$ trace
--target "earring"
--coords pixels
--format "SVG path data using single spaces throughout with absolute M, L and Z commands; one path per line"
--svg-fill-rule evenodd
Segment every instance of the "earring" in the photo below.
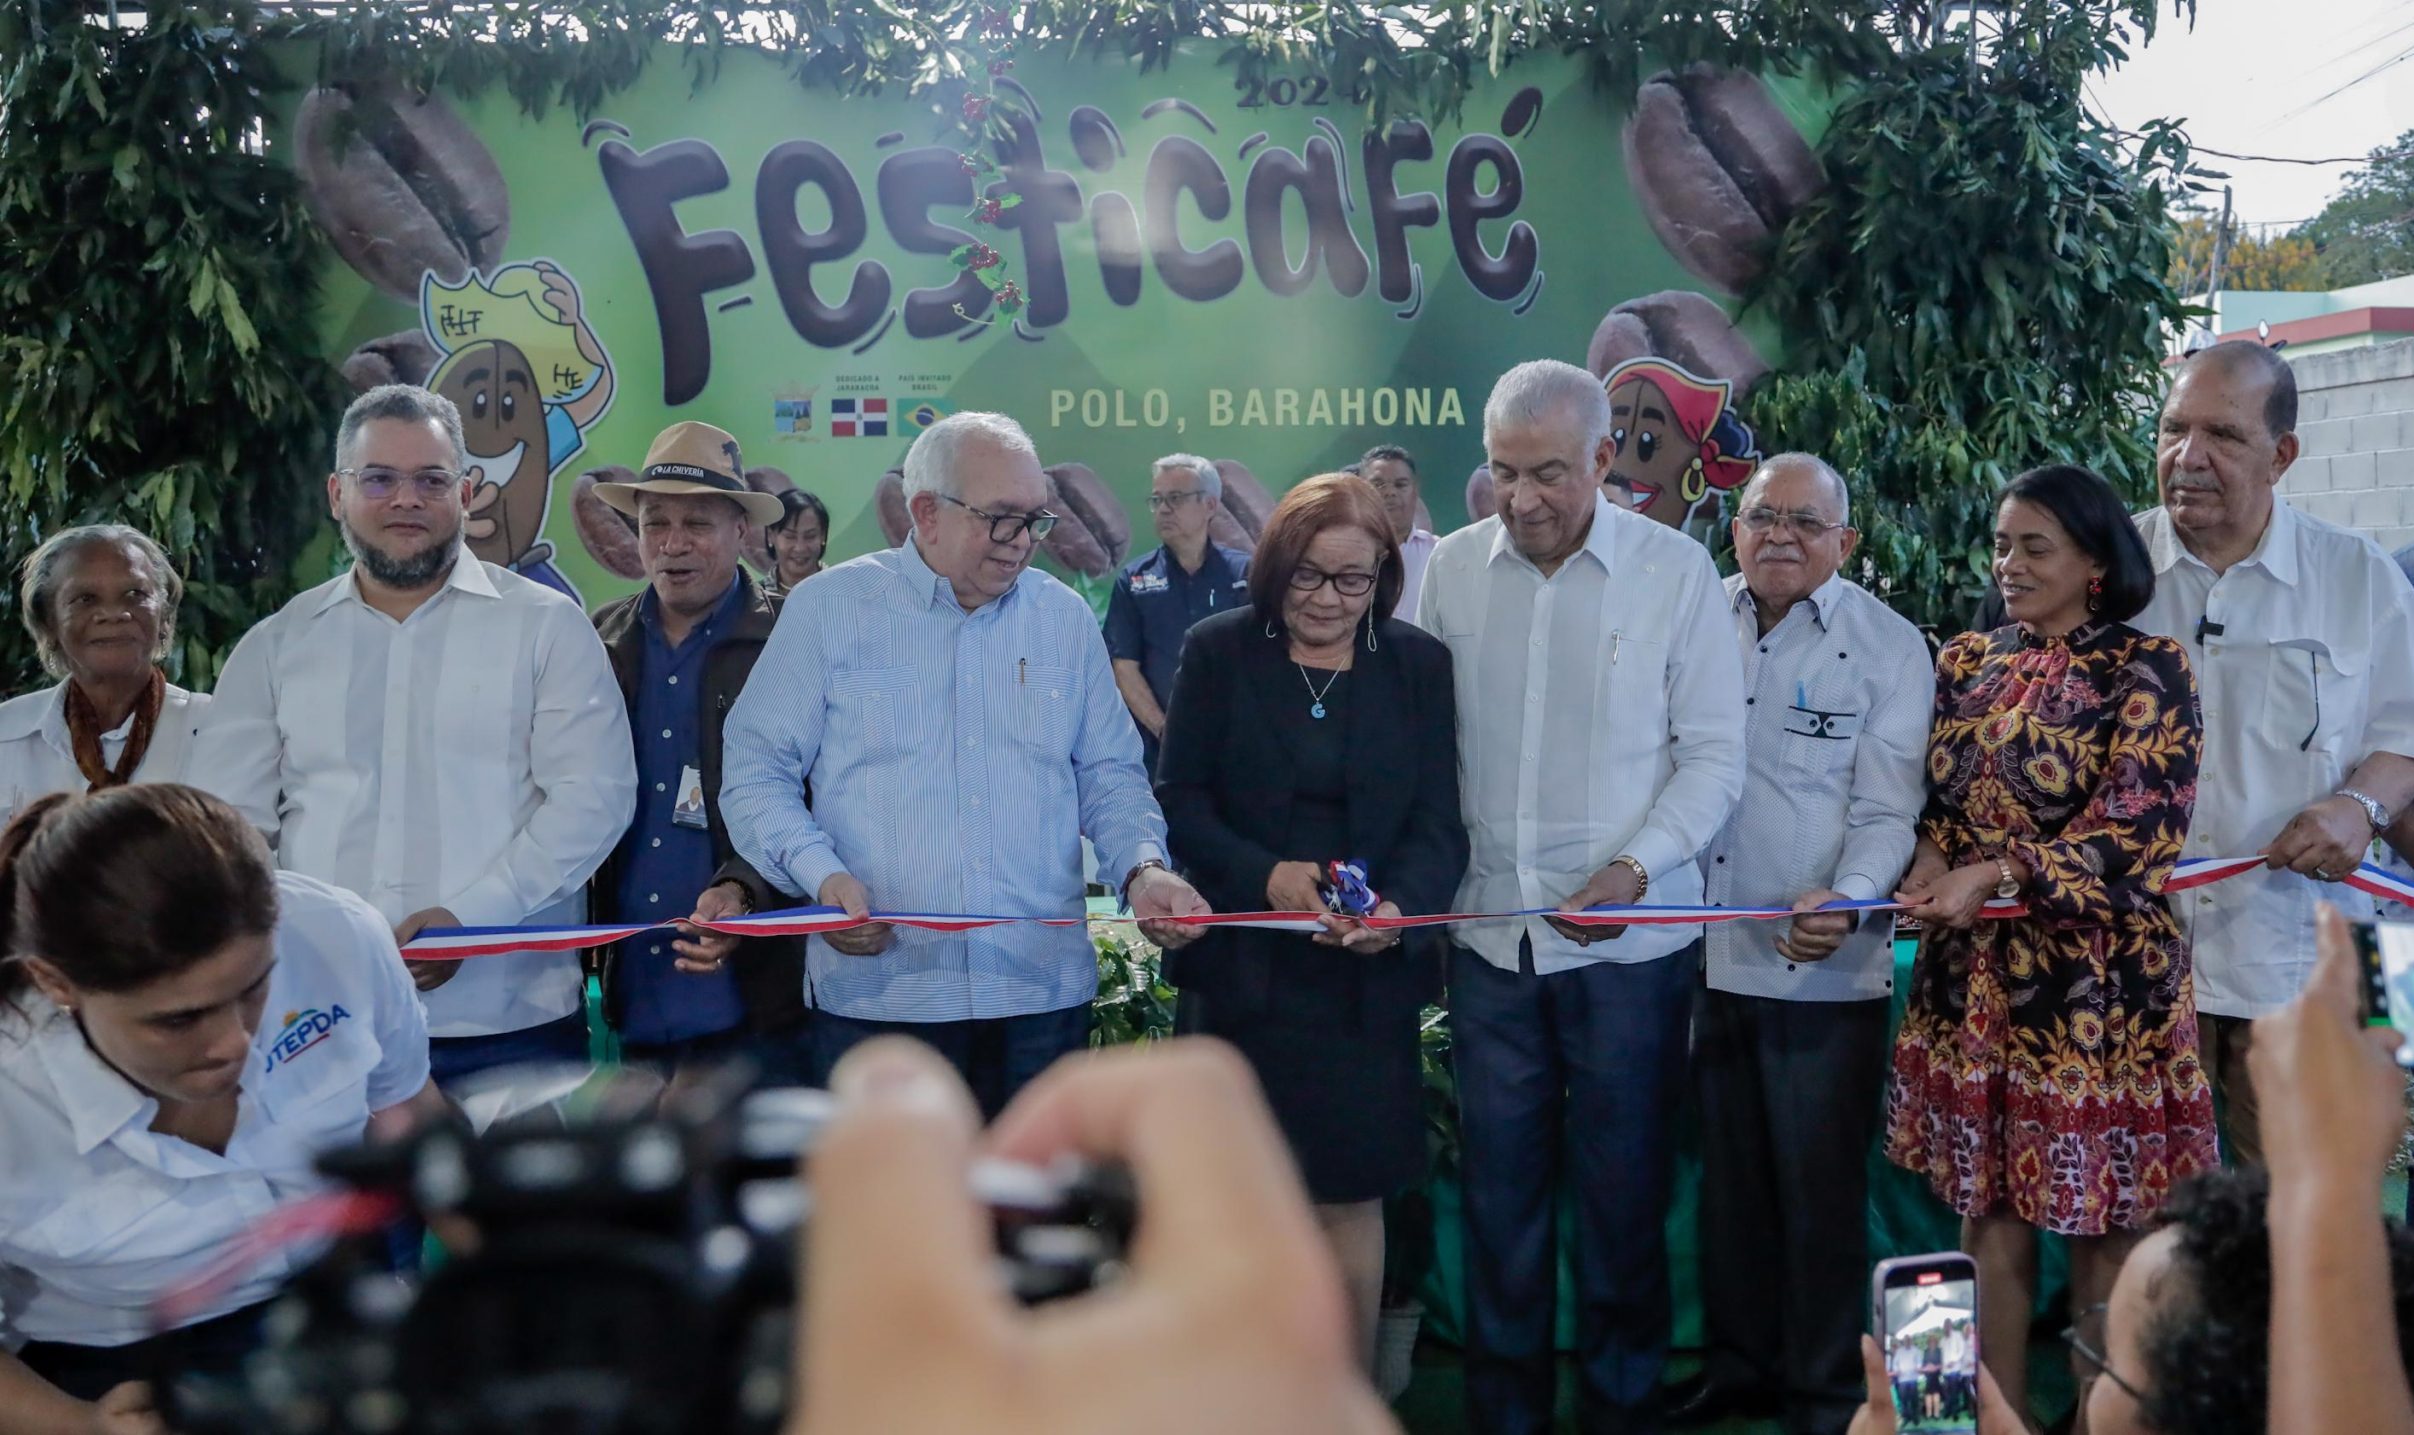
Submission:
M 1279 636 L 1274 619 L 1268 619 L 1264 631 L 1267 638 L 1272 639 Z
M 2101 575 L 2092 577 L 2087 586 L 2086 608 L 2091 615 L 2100 611 L 2103 589 L 2103 581 Z
M 1377 650 L 1377 643 L 1375 631 L 1375 622 L 1370 608 L 1367 614 L 1366 621 L 1366 643 L 1367 649 L 1370 653 Z

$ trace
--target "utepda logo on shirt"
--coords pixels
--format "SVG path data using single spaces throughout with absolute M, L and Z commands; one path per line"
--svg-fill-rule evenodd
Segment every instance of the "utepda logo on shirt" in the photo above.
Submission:
M 340 1023 L 351 1019 L 351 1014 L 338 1003 L 327 1009 L 310 1008 L 286 1013 L 281 1030 L 269 1049 L 265 1069 L 271 1072 L 326 1040 Z

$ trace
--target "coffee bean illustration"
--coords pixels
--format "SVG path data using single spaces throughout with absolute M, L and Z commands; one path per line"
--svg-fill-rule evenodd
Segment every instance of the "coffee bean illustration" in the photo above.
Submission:
M 1768 372 L 1769 365 L 1716 301 L 1690 290 L 1672 290 L 1643 296 L 1615 306 L 1599 323 L 1588 346 L 1587 367 L 1596 377 L 1604 377 L 1621 362 L 1648 356 L 1663 358 L 1700 377 L 1728 380 L 1739 398 Z
M 643 579 L 645 575 L 633 525 L 627 518 L 604 502 L 593 490 L 598 482 L 635 483 L 637 475 L 626 466 L 606 466 L 582 472 L 574 481 L 572 506 L 575 527 L 583 546 L 594 560 L 615 576 L 632 581 Z
M 295 122 L 296 163 L 306 204 L 342 258 L 377 288 L 400 299 L 418 301 L 422 274 L 431 270 L 448 283 L 458 282 L 471 268 L 490 269 L 501 261 L 508 235 L 509 207 L 504 181 L 492 154 L 444 99 L 378 83 L 359 87 L 319 87 L 304 96 Z
M 397 383 L 423 385 L 443 357 L 423 333 L 414 328 L 363 342 L 339 366 L 346 380 L 360 393 L 381 385 Z
M 1218 459 L 1215 463 L 1222 481 L 1223 490 L 1220 505 L 1236 522 L 1249 540 L 1248 547 L 1252 552 L 1275 505 L 1274 497 L 1245 465 L 1236 460 Z
M 1741 293 L 1765 268 L 1771 241 L 1796 210 L 1825 187 L 1825 177 L 1817 159 L 1761 81 L 1751 73 L 1698 65 L 1675 72 L 1663 72 L 1643 82 L 1624 133 L 1623 150 L 1630 186 L 1649 223 L 1670 253 L 1692 272 L 1729 293 Z

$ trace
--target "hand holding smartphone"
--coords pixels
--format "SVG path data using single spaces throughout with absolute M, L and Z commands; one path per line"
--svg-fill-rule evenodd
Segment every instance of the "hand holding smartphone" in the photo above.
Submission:
M 2414 923 L 2350 923 L 2362 971 L 2366 1025 L 2374 1027 L 2395 1027 L 2402 1039 L 2396 1058 L 2401 1066 L 2414 1067 Z
M 1880 1261 L 1872 1277 L 1873 1319 L 1893 1397 L 1899 1435 L 1977 1435 L 1979 1407 L 1977 1305 L 1977 1272 L 1973 1258 L 1961 1252 L 1942 1252 Z

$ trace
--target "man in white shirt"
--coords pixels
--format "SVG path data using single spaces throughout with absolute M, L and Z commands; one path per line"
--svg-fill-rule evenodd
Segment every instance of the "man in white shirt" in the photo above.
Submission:
M 467 554 L 462 541 L 465 505 L 474 483 L 454 403 L 420 388 L 390 384 L 355 399 L 340 424 L 327 498 L 355 561 L 351 571 L 300 595 L 245 636 L 229 658 L 190 762 L 191 780 L 228 799 L 270 838 L 281 866 L 351 889 L 370 901 L 405 943 L 422 928 L 584 922 L 585 885 L 630 823 L 636 783 L 626 709 L 601 642 L 579 607 L 564 595 Z M 426 1002 L 435 1076 L 440 1086 L 511 1061 L 585 1058 L 584 984 L 577 953 L 522 953 L 411 965 Z
M 1706 549 L 1676 531 L 1610 505 L 1598 487 L 1612 455 L 1607 395 L 1585 370 L 1547 359 L 1517 366 L 1499 380 L 1484 410 L 1485 441 L 1499 512 L 1440 540 L 1427 571 L 1418 622 L 1452 649 L 1458 703 L 1462 799 L 1473 851 L 1457 900 L 1461 910 L 1578 909 L 1608 903 L 1695 904 L 1704 894 L 1696 857 L 1723 824 L 1743 785 L 1745 696 L 1729 613 Z M 1554 1210 L 1564 1174 L 1576 1198 L 1582 1408 L 1587 1424 L 1651 1423 L 1670 1326 L 1669 1276 L 1662 1231 L 1671 1177 L 1670 1123 L 1682 1083 L 1699 926 L 1589 927 L 1553 919 L 1492 922 L 1455 930 L 1450 962 L 1453 1028 L 1465 1155 L 1468 1404 L 1473 1428 L 1490 1433 L 1547 1431 L 1553 1414 Z
M 2173 896 L 2172 907 L 2192 941 L 2204 1063 L 2223 1101 L 2232 1156 L 2251 1165 L 2260 1161 L 2256 1103 L 2246 1063 L 2251 1019 L 2276 1011 L 2297 995 L 2314 963 L 2313 907 L 2326 898 L 2354 917 L 2370 915 L 2369 899 L 2340 883 L 2414 795 L 2414 593 L 2386 554 L 2370 540 L 2292 509 L 2274 490 L 2298 452 L 2295 376 L 2286 360 L 2260 344 L 2234 340 L 2200 351 L 2182 366 L 2158 421 L 2157 475 L 2163 504 L 2138 521 L 2157 572 L 2154 598 L 2133 625 L 2184 643 L 2196 674 L 2206 736 L 2186 856 L 2268 855 L 2266 868 Z
M 1822 903 L 1889 896 L 1910 864 L 1924 795 L 1935 669 L 1919 629 L 1839 572 L 1856 545 L 1844 481 L 1824 461 L 1799 452 L 1768 458 L 1741 489 L 1732 530 L 1740 570 L 1724 587 L 1747 687 L 1744 796 L 1706 853 L 1705 894 L 1714 905 L 1788 907 L 1804 914 L 1788 922 L 1737 921 L 1705 929 L 1706 983 L 1696 1021 L 1693 1069 L 1702 1130 L 1701 1271 L 1706 1353 L 1701 1377 L 1674 1393 L 1671 1421 L 1691 1425 L 1734 1414 L 1783 1414 L 1793 1435 L 1841 1435 L 1863 1397 L 1858 1339 L 1866 1323 L 1866 1171 L 1890 1055 L 1891 918 L 1816 913 Z
M 1395 444 L 1379 444 L 1369 448 L 1353 467 L 1376 491 L 1391 522 L 1403 563 L 1403 586 L 1395 613 L 1414 622 L 1428 565 L 1437 540 L 1435 533 L 1417 522 L 1420 500 L 1418 471 L 1411 452 Z

